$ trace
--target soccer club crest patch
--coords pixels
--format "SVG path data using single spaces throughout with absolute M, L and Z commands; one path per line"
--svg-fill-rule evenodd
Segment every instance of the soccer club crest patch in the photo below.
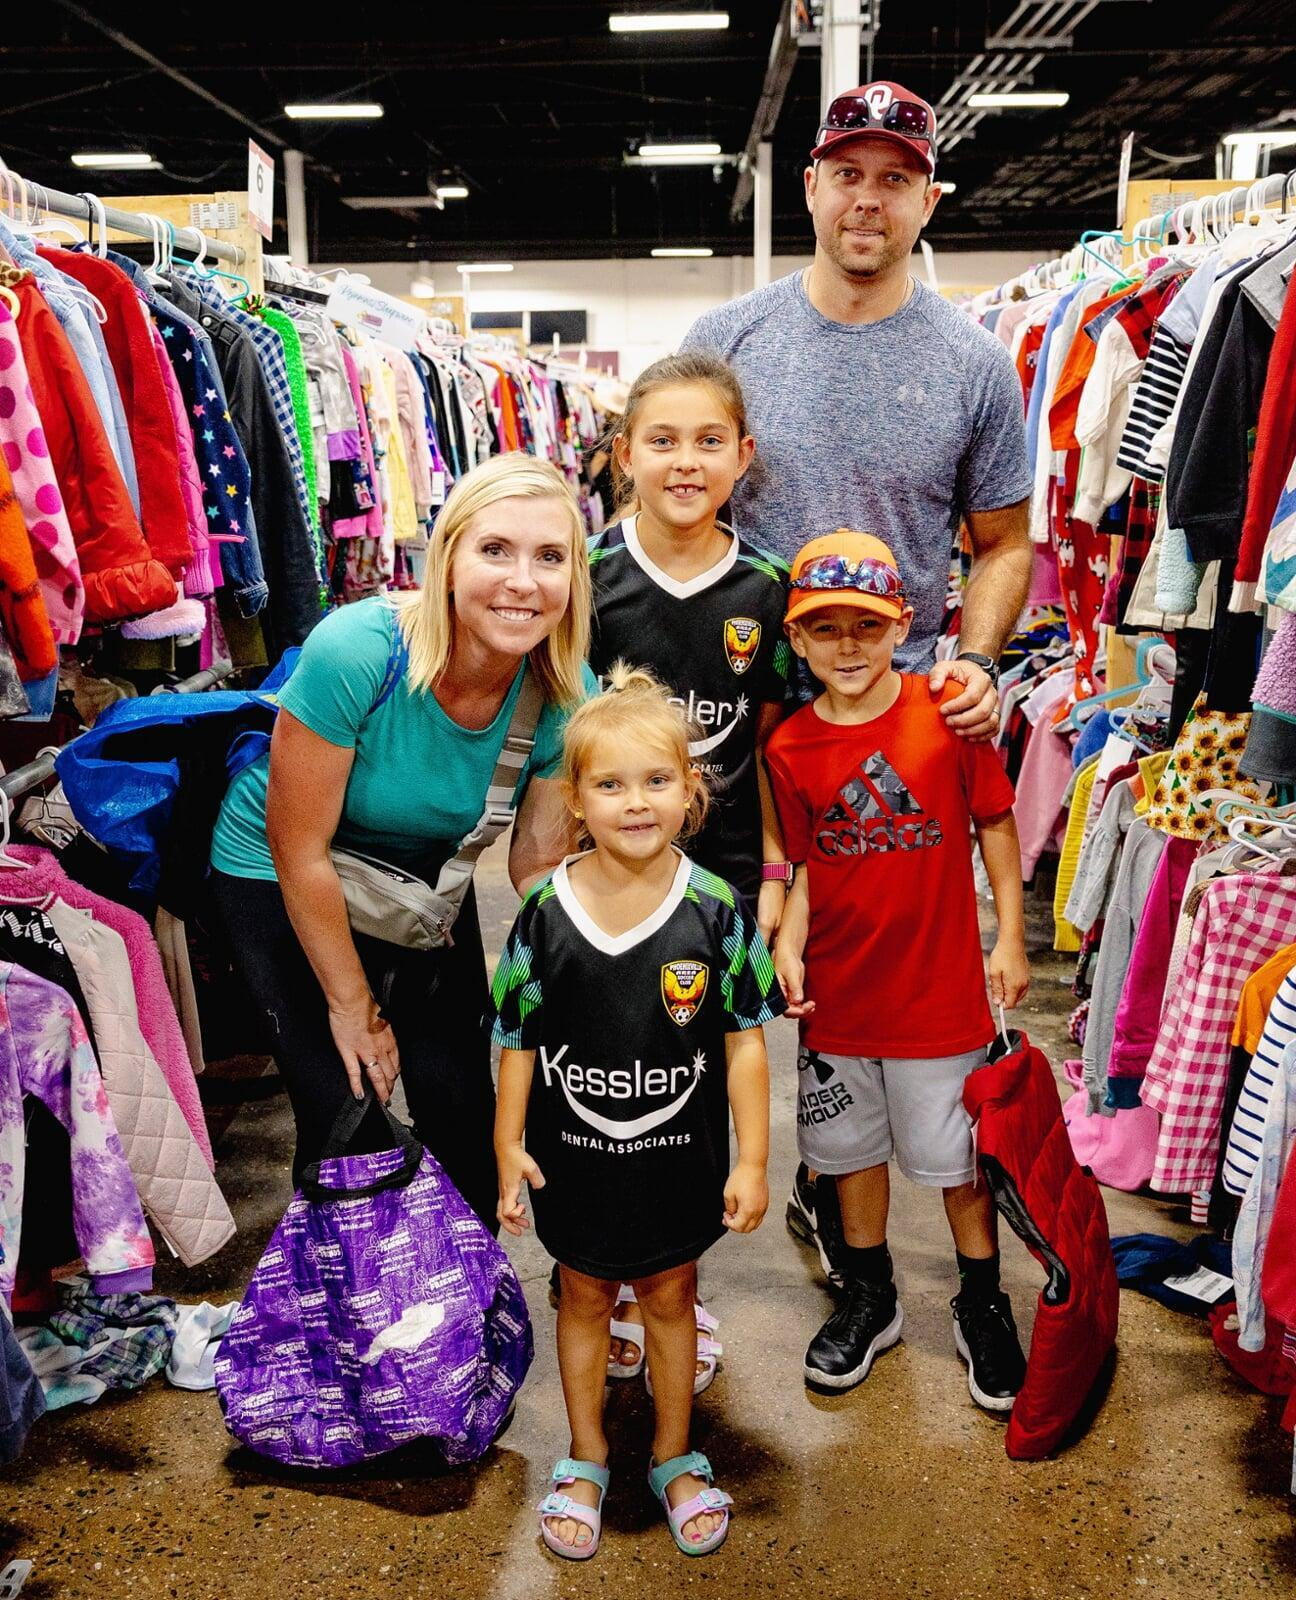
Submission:
M 752 618 L 739 617 L 727 619 L 724 625 L 724 644 L 729 665 L 734 672 L 740 675 L 746 672 L 754 660 L 760 643 L 762 628 L 759 622 Z
M 673 1021 L 682 1027 L 692 1020 L 704 998 L 710 969 L 704 964 L 694 960 L 676 960 L 663 965 L 661 969 L 661 991 L 664 1004 Z

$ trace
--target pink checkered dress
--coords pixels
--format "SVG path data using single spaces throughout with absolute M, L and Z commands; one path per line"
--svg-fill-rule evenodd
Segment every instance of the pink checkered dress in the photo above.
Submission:
M 1221 1115 L 1229 1071 L 1231 1031 L 1244 982 L 1262 963 L 1284 946 L 1296 940 L 1296 877 L 1286 879 L 1270 871 L 1224 877 L 1208 885 L 1196 915 L 1184 966 L 1164 1016 L 1142 1090 L 1142 1101 L 1161 1115 L 1160 1136 L 1150 1187 L 1161 1192 L 1178 1194 L 1211 1187 L 1221 1134 Z

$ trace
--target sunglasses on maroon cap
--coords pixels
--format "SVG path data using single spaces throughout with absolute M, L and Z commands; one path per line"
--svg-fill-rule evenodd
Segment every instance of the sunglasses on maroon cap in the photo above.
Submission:
M 895 100 L 879 115 L 863 97 L 845 95 L 837 98 L 829 106 L 820 137 L 832 132 L 848 131 L 863 128 L 876 128 L 928 143 L 934 155 L 936 149 L 935 116 L 924 103 L 906 100 Z

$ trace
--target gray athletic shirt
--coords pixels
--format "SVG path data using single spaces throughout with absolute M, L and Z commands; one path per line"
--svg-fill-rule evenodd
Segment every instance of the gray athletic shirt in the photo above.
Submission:
M 837 324 L 813 309 L 800 271 L 702 315 L 689 331 L 681 348 L 715 351 L 727 360 L 742 383 L 757 451 L 753 466 L 735 488 L 731 508 L 741 535 L 789 560 L 804 542 L 844 525 L 872 533 L 888 542 L 896 556 L 915 615 L 909 639 L 897 654 L 897 667 L 922 671 L 930 664 L 943 611 L 954 534 L 964 513 L 1001 508 L 1030 497 L 1032 481 L 1026 453 L 1022 388 L 1005 346 L 965 315 L 916 281 L 910 301 L 888 319 L 864 325 Z

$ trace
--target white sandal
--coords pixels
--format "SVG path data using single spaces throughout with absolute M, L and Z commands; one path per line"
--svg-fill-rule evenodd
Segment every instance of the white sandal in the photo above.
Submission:
M 624 1304 L 637 1303 L 635 1291 L 630 1285 L 622 1285 L 619 1289 L 610 1325 L 610 1337 L 620 1339 L 623 1343 L 632 1343 L 638 1347 L 639 1355 L 635 1363 L 630 1365 L 609 1355 L 607 1365 L 607 1379 L 612 1380 L 637 1378 L 644 1369 L 645 1338 L 643 1325 L 618 1320 L 615 1308 Z
M 695 1318 L 697 1329 L 697 1361 L 703 1364 L 703 1371 L 695 1374 L 693 1393 L 695 1397 L 704 1392 L 714 1381 L 724 1346 L 713 1337 L 719 1326 L 718 1319 L 711 1315 L 701 1303 L 695 1303 Z M 649 1395 L 654 1394 L 650 1372 L 645 1370 L 645 1386 Z

